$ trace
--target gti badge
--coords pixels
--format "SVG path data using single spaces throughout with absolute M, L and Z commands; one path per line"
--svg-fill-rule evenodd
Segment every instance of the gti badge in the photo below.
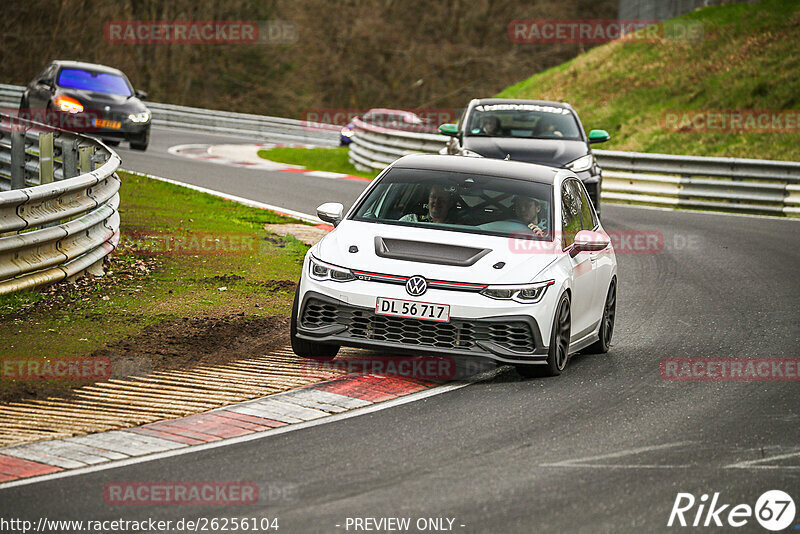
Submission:
M 420 296 L 424 294 L 427 290 L 427 284 L 426 280 L 422 276 L 416 275 L 409 278 L 406 284 L 406 290 L 410 296 Z

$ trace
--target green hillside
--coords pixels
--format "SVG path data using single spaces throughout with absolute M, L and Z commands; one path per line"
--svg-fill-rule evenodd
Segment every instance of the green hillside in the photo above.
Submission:
M 663 38 L 617 41 L 594 48 L 568 62 L 540 73 L 505 90 L 498 96 L 565 101 L 571 103 L 579 113 L 586 129 L 603 128 L 612 133 L 612 140 L 600 148 L 635 151 L 791 160 L 800 160 L 800 126 L 797 119 L 800 114 L 800 0 L 764 0 L 758 3 L 742 3 L 701 9 L 665 23 L 664 35 L 690 24 L 702 23 L 702 38 L 694 41 Z M 665 112 L 704 111 L 709 110 L 794 110 L 794 119 L 781 124 L 788 132 L 772 131 L 773 126 L 761 131 L 684 131 L 664 126 Z

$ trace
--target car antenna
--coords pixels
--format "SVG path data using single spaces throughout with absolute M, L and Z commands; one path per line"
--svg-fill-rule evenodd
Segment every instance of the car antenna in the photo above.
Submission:
M 507 154 L 505 158 L 503 159 L 507 161 L 510 160 L 510 154 Z

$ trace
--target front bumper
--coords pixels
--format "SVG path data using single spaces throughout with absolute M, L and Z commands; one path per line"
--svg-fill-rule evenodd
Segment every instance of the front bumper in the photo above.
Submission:
M 89 134 L 106 139 L 126 140 L 128 141 L 143 142 L 149 138 L 150 122 L 146 123 L 124 123 L 120 129 L 98 128 Z
M 374 308 L 375 294 L 339 294 L 338 298 L 331 295 L 331 283 L 335 286 L 365 285 L 387 297 L 409 299 L 402 286 L 360 281 L 343 283 L 314 281 L 305 275 L 301 281 L 301 295 L 296 336 L 305 340 L 356 347 L 389 349 L 397 351 L 482 357 L 509 364 L 545 364 L 548 349 L 544 344 L 538 321 L 531 315 L 521 314 L 518 304 L 512 313 L 491 314 L 494 301 L 480 295 L 456 291 L 430 290 L 424 300 L 446 303 L 448 299 L 476 299 L 489 300 L 483 307 L 474 309 L 478 314 L 468 312 L 463 305 L 451 304 L 451 320 L 447 323 L 377 315 Z

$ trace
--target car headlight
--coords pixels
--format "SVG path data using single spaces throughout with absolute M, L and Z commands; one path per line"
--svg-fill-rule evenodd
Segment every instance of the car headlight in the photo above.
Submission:
M 548 281 L 529 284 L 515 285 L 491 285 L 481 291 L 481 294 L 494 299 L 503 300 L 513 300 L 517 302 L 528 304 L 540 301 L 548 287 L 554 284 L 555 280 L 548 280 Z
M 146 111 L 140 113 L 134 114 L 130 114 L 128 117 L 129 120 L 135 123 L 142 123 L 147 122 L 150 118 L 150 113 Z
M 309 265 L 309 273 L 312 278 L 316 280 L 331 280 L 339 282 L 346 282 L 356 280 L 356 277 L 347 269 L 323 262 L 312 256 L 311 255 Z
M 467 149 L 463 149 L 461 150 L 461 154 L 462 156 L 473 157 L 483 157 L 482 155 L 474 151 Z
M 566 165 L 566 167 L 574 172 L 578 172 L 585 171 L 591 168 L 594 162 L 593 156 L 594 155 L 590 154 L 579 158 Z
M 78 113 L 84 111 L 84 106 L 76 99 L 68 96 L 60 95 L 55 98 L 55 104 L 61 111 L 71 113 Z

